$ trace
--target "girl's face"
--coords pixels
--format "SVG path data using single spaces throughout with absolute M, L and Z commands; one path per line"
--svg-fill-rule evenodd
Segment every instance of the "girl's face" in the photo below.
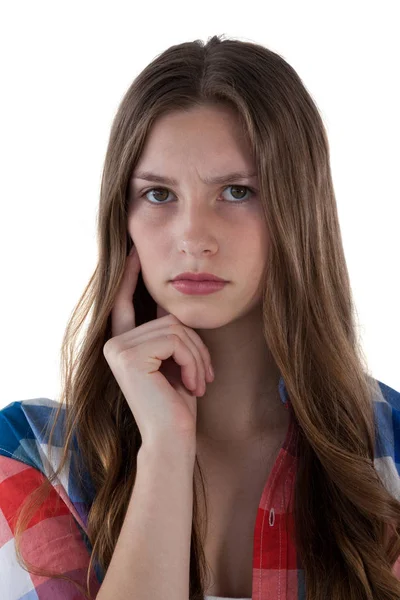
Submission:
M 184 111 L 177 111 L 161 117 L 153 126 L 130 182 L 129 199 L 128 230 L 139 255 L 144 283 L 158 306 L 158 317 L 171 312 L 188 327 L 210 329 L 220 327 L 246 314 L 259 305 L 262 297 L 261 280 L 267 260 L 269 238 L 258 190 L 257 168 L 253 161 L 251 149 L 232 108 L 203 106 Z M 185 271 L 208 272 L 229 281 L 221 290 L 207 295 L 187 295 L 175 289 L 171 283 L 172 278 Z M 208 181 L 234 172 L 248 173 L 246 177 L 230 176 L 223 182 Z M 162 176 L 163 181 L 144 180 L 144 172 Z

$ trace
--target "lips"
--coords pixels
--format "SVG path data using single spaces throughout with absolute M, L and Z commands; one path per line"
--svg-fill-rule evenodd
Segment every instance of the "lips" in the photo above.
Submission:
M 186 281 L 198 281 L 196 282 L 206 281 L 226 282 L 225 280 L 213 274 L 207 273 L 194 273 L 186 272 L 182 273 L 174 278 L 173 281 L 185 280 Z
M 189 280 L 176 280 L 171 282 L 174 287 L 180 292 L 191 295 L 204 295 L 213 293 L 222 290 L 226 286 L 228 282 L 220 281 L 212 281 L 208 280 L 198 281 Z

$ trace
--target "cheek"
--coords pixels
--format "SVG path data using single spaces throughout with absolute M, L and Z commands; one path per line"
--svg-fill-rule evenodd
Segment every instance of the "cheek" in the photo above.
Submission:
M 128 232 L 138 251 L 140 258 L 142 254 L 145 261 L 146 256 L 155 255 L 162 251 L 162 246 L 166 243 L 165 228 L 161 224 L 157 226 L 145 219 L 131 218 L 128 222 Z
M 246 227 L 242 227 L 235 235 L 235 243 L 239 246 L 242 251 L 246 249 L 246 253 L 250 256 L 254 257 L 265 257 L 269 250 L 270 242 L 270 238 L 266 227 L 263 223 L 251 221 L 253 222 L 248 223 Z
M 256 227 L 253 228 L 253 236 L 250 237 L 255 254 L 256 253 L 264 259 L 266 259 L 269 252 L 270 244 L 270 238 L 269 233 L 267 227 L 265 223 L 259 221 Z
M 251 279 L 255 281 L 261 277 L 268 262 L 269 250 L 269 239 L 264 235 L 257 236 L 253 234 L 253 236 L 249 236 L 244 244 L 241 245 L 240 251 L 244 256 L 242 260 L 242 263 L 247 270 Z
M 134 243 L 138 253 L 140 263 L 140 267 L 144 283 L 150 294 L 153 298 L 160 280 L 165 279 L 165 256 L 168 254 L 165 248 L 166 238 L 161 229 L 157 230 L 153 227 L 148 226 L 141 220 L 140 222 L 131 220 L 128 224 L 128 231 L 130 236 Z

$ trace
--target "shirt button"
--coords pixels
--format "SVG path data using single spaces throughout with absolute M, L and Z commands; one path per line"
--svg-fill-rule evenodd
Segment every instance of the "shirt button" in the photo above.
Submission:
M 272 526 L 274 525 L 275 519 L 275 512 L 273 507 L 272 507 L 269 514 L 269 525 Z

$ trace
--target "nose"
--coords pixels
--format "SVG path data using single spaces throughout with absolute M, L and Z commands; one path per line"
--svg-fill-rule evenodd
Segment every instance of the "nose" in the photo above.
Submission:
M 208 255 L 213 253 L 210 243 L 194 242 L 187 240 L 180 242 L 179 251 L 186 254 L 194 256 L 199 256 Z
M 186 228 L 183 233 L 179 236 L 178 243 L 178 248 L 180 252 L 195 256 L 200 256 L 214 254 L 218 248 L 218 243 L 215 237 L 206 226 L 201 226 L 197 225 L 194 227 Z
M 211 227 L 210 214 L 208 211 L 207 206 L 199 200 L 188 204 L 187 208 L 179 218 L 180 225 L 178 227 L 178 251 L 195 256 L 201 256 L 215 253 L 218 248 L 218 242 L 214 233 L 216 227 Z

